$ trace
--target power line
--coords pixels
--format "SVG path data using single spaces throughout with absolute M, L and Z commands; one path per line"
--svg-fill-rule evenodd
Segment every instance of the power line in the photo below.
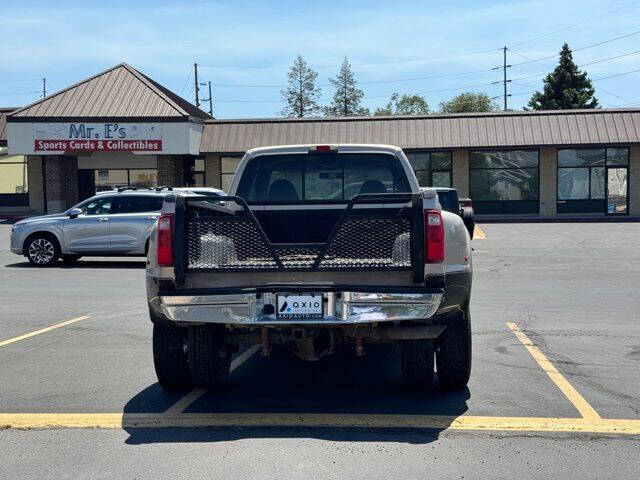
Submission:
M 606 40 L 582 47 L 574 49 L 572 49 L 572 52 L 575 52 L 584 50 L 608 43 L 624 38 L 635 35 L 639 34 L 640 30 L 629 33 L 610 39 Z M 512 64 L 513 67 L 519 66 L 553 58 L 559 56 L 559 52 L 555 54 L 551 55 L 534 59 L 529 59 L 528 61 Z M 523 55 L 512 51 L 514 50 L 510 50 L 510 51 L 526 58 L 528 58 Z
M 517 46 L 537 40 L 575 27 L 596 19 L 601 18 L 607 15 L 611 14 L 640 3 L 640 1 L 635 1 L 630 3 L 609 11 L 603 13 L 586 19 L 571 25 L 534 37 L 511 45 L 512 46 Z
M 431 58 L 420 58 L 397 60 L 393 60 L 373 62 L 365 62 L 351 61 L 351 66 L 371 66 L 391 64 L 430 62 L 435 62 L 457 57 L 478 55 L 488 53 L 496 52 L 502 49 L 491 49 L 471 52 L 450 54 L 439 57 Z M 292 65 L 235 65 L 213 64 L 199 64 L 199 67 L 208 68 L 227 68 L 266 69 L 289 69 Z M 310 65 L 314 68 L 329 68 L 340 67 L 341 63 L 336 64 L 316 64 Z
M 635 70 L 629 71 L 621 73 L 598 78 L 592 80 L 593 82 L 622 76 L 635 73 L 640 72 L 640 68 Z
M 485 69 L 481 69 L 469 71 L 435 75 L 420 77 L 397 79 L 390 79 L 386 80 L 357 82 L 360 85 L 389 84 L 433 79 L 469 75 L 471 74 L 488 72 L 494 70 L 494 68 L 487 68 Z M 217 87 L 262 88 L 286 88 L 288 85 L 276 85 L 240 84 L 226 84 L 222 83 L 220 84 L 216 84 Z M 331 87 L 331 84 L 318 84 L 319 87 Z
M 448 91 L 463 90 L 489 86 L 503 83 L 503 81 L 496 81 L 496 82 L 468 85 L 439 89 L 417 92 L 418 95 L 424 95 L 430 93 L 438 93 Z M 217 100 L 217 102 L 224 103 L 282 103 L 282 100 Z M 640 72 L 640 69 L 628 71 L 591 80 L 594 82 L 635 73 Z M 521 80 L 539 77 L 547 75 L 547 73 L 539 74 L 520 77 L 509 80 L 511 82 L 517 83 Z M 390 98 L 392 94 L 385 95 L 365 96 L 364 99 L 373 99 Z M 518 95 L 531 92 L 522 92 L 517 94 Z M 511 94 L 511 96 L 515 96 L 516 94 Z
M 22 79 L 8 80 L 4 80 L 0 81 L 0 84 L 19 83 L 34 82 L 36 82 L 42 80 L 39 78 L 33 78 L 31 79 Z
M 633 54 L 640 53 L 640 50 L 631 52 L 616 56 L 603 59 L 581 65 L 578 67 L 582 67 L 604 62 L 604 61 L 611 60 L 628 56 Z M 603 88 L 599 88 L 599 91 L 625 101 L 629 101 L 628 99 L 617 94 L 613 92 L 607 90 Z M 533 60 L 525 55 L 515 51 L 511 49 L 508 50 L 526 59 Z M 541 61 L 537 61 L 542 65 L 553 70 L 555 67 Z M 535 87 L 515 81 L 513 82 L 516 83 L 527 86 L 531 88 L 535 88 Z
M 461 72 L 448 73 L 418 77 L 372 81 L 358 82 L 359 85 L 370 85 L 400 83 L 413 81 L 417 81 L 460 76 L 482 73 L 505 67 L 494 67 L 492 68 L 480 69 Z M 216 87 L 239 88 L 286 88 L 286 85 L 278 84 L 242 84 L 216 83 Z M 527 61 L 508 65 L 507 68 L 515 67 L 533 63 L 540 63 L 544 60 L 555 58 L 560 54 L 555 54 L 543 57 L 533 59 L 508 47 L 502 47 L 528 60 Z M 640 30 L 622 35 L 596 43 L 573 49 L 574 52 L 585 50 L 631 36 L 639 34 Z M 582 65 L 586 66 L 601 62 L 634 54 L 639 52 L 637 51 Z M 319 84 L 318 87 L 331 87 L 331 84 Z M 207 66 L 198 63 L 199 67 Z M 185 86 L 188 81 L 188 76 Z
M 182 94 L 186 88 L 187 85 L 190 79 L 192 73 L 192 69 L 190 68 L 186 79 L 182 88 L 180 92 Z
M 4 96 L 23 95 L 37 94 L 41 93 L 39 90 L 37 91 L 22 92 L 6 93 L 0 94 L 0 96 Z
M 578 68 L 582 68 L 582 67 L 615 59 L 631 55 L 640 53 L 640 50 L 635 51 L 624 54 L 606 58 L 591 62 L 584 64 L 578 65 Z M 531 78 L 536 78 L 548 75 L 548 71 L 547 73 L 535 74 L 514 78 L 513 81 L 523 80 Z

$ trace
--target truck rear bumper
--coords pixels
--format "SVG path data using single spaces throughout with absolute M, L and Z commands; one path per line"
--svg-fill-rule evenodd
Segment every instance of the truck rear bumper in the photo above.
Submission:
M 339 325 L 428 319 L 435 314 L 442 301 L 444 291 L 437 289 L 428 292 L 412 293 L 395 292 L 389 293 L 361 292 L 363 291 L 323 292 L 325 306 L 323 318 L 278 318 L 275 313 L 276 293 L 253 293 L 202 295 L 158 295 L 155 305 L 168 320 L 178 323 L 193 324 L 215 323 L 235 325 L 257 326 L 272 325 Z

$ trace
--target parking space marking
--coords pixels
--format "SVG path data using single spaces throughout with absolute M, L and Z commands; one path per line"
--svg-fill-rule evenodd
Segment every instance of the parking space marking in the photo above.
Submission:
M 177 402 L 164 412 L 164 416 L 172 416 L 176 414 L 180 414 L 185 411 L 188 407 L 206 392 L 208 390 L 196 388 Z M 230 373 L 232 372 L 244 363 L 250 358 L 259 350 L 263 347 L 259 344 L 255 344 L 250 347 L 231 362 L 230 367 Z
M 487 235 L 485 231 L 478 225 L 476 224 L 474 228 L 474 239 L 487 239 Z
M 579 412 L 584 419 L 593 420 L 601 420 L 600 416 L 596 411 L 580 394 L 556 368 L 552 363 L 515 323 L 507 322 L 509 329 L 515 334 L 518 339 L 527 349 L 534 359 L 556 385 L 569 400 Z
M 0 414 L 0 428 L 27 429 L 72 428 L 101 428 L 105 429 L 138 428 L 190 428 L 213 427 L 298 427 L 387 428 L 508 432 L 522 432 L 629 435 L 640 436 L 640 420 L 567 418 L 515 417 L 413 415 L 365 414 L 318 414 L 274 413 L 183 413 L 169 417 L 162 414 L 95 413 L 91 414 L 61 413 Z
M 0 347 L 7 345 L 44 333 L 48 332 L 52 330 L 60 328 L 76 322 L 90 318 L 89 316 L 83 316 L 72 319 L 56 324 L 16 337 L 5 340 L 0 342 Z

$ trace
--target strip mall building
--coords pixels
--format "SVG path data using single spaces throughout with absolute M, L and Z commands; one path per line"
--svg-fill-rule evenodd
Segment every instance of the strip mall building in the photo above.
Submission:
M 640 110 L 585 110 L 438 115 L 396 117 L 217 120 L 130 66 L 121 64 L 23 108 L 0 109 L 0 214 L 61 211 L 100 190 L 127 185 L 144 188 L 155 185 L 229 187 L 241 155 L 250 148 L 270 145 L 320 143 L 377 143 L 398 145 L 405 150 L 422 185 L 452 186 L 473 200 L 476 213 L 497 216 L 532 216 L 613 215 L 640 216 Z

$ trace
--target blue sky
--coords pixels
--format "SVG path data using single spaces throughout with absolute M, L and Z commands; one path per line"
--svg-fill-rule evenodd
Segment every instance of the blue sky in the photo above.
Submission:
M 502 86 L 490 84 L 502 79 L 500 70 L 489 70 L 502 64 L 502 46 L 509 46 L 508 62 L 515 64 L 556 54 L 564 41 L 576 49 L 640 31 L 640 1 L 545 0 L 523 1 L 330 1 L 183 1 L 31 2 L 4 0 L 0 22 L 3 40 L 0 50 L 0 106 L 21 106 L 36 100 L 45 76 L 50 94 L 124 60 L 175 92 L 193 101 L 193 63 L 198 61 L 200 80 L 214 84 L 214 116 L 225 118 L 277 116 L 281 108 L 280 91 L 292 60 L 300 53 L 318 73 L 318 84 L 326 85 L 344 57 L 348 57 L 365 93 L 364 105 L 372 109 L 385 104 L 392 92 L 423 94 L 432 108 L 465 90 L 482 91 L 496 97 L 502 94 Z M 556 66 L 556 58 L 510 67 L 510 108 L 518 109 L 526 104 L 533 90 L 541 88 L 542 76 Z M 594 82 L 602 106 L 640 105 L 640 72 Z M 640 50 L 640 33 L 575 52 L 574 59 L 581 65 Z M 640 52 L 585 66 L 592 80 L 640 69 Z M 550 35 L 546 34 L 627 5 L 618 11 Z M 333 90 L 323 85 L 322 101 L 327 104 Z

